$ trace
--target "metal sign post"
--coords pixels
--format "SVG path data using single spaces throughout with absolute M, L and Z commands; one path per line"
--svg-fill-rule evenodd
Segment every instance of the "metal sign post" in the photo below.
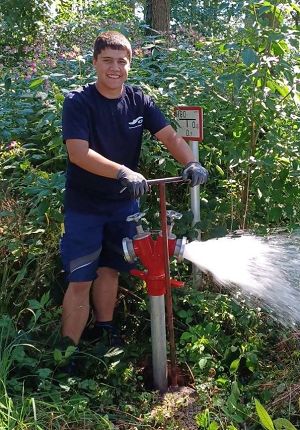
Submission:
M 189 106 L 175 106 L 175 111 L 177 126 L 177 132 L 182 138 L 188 142 L 190 146 L 196 161 L 199 161 L 199 154 L 198 143 L 203 141 L 203 110 L 201 107 Z M 191 208 L 193 215 L 193 226 L 200 221 L 200 186 L 198 185 L 190 189 L 191 199 Z M 201 284 L 201 272 L 197 266 L 193 265 L 193 284 L 195 288 Z M 201 232 L 199 229 L 197 239 L 201 241 Z

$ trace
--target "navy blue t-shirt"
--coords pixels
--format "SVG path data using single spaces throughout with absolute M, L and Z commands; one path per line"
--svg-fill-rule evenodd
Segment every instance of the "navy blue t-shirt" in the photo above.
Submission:
M 126 84 L 120 98 L 114 99 L 109 99 L 101 95 L 93 83 L 71 92 L 65 98 L 63 109 L 63 139 L 81 139 L 89 142 L 89 147 L 108 159 L 128 167 L 136 171 L 140 154 L 143 130 L 147 129 L 153 135 L 169 124 L 164 116 L 150 97 L 144 94 L 141 89 Z M 130 198 L 128 191 L 120 194 L 122 187 L 117 180 L 103 177 L 89 172 L 68 161 L 66 188 L 81 190 L 99 197 L 113 199 Z

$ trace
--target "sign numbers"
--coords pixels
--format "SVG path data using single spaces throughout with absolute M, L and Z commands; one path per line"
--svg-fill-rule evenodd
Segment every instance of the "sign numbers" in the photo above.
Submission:
M 203 111 L 201 107 L 179 106 L 175 107 L 175 111 L 177 126 L 177 133 L 186 140 L 190 140 L 201 141 L 203 140 Z

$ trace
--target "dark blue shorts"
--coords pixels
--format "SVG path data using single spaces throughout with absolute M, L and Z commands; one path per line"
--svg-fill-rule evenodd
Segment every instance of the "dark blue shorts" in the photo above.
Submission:
M 139 212 L 138 202 L 134 200 L 99 200 L 90 196 L 86 196 L 79 192 L 75 191 L 67 191 L 65 201 L 65 208 L 64 233 L 61 240 L 61 255 L 64 268 L 70 282 L 91 281 L 97 278 L 96 272 L 99 267 L 107 267 L 115 269 L 120 272 L 127 272 L 135 266 L 126 262 L 124 258 L 122 246 L 122 239 L 126 237 L 132 238 L 136 233 L 136 227 L 135 223 L 126 221 L 127 216 Z

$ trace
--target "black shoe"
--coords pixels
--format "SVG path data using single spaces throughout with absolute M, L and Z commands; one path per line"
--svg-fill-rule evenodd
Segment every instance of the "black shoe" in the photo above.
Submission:
M 120 347 L 124 346 L 124 342 L 119 333 L 119 332 L 115 326 L 111 324 L 102 324 L 96 322 L 93 327 L 87 327 L 84 331 L 82 335 L 82 339 L 92 344 L 100 342 L 107 346 L 112 347 Z
M 103 328 L 104 333 L 106 330 L 107 339 L 108 337 L 108 342 L 109 346 L 117 348 L 120 348 L 124 346 L 124 342 L 119 332 L 115 326 L 114 326 L 107 328 Z

